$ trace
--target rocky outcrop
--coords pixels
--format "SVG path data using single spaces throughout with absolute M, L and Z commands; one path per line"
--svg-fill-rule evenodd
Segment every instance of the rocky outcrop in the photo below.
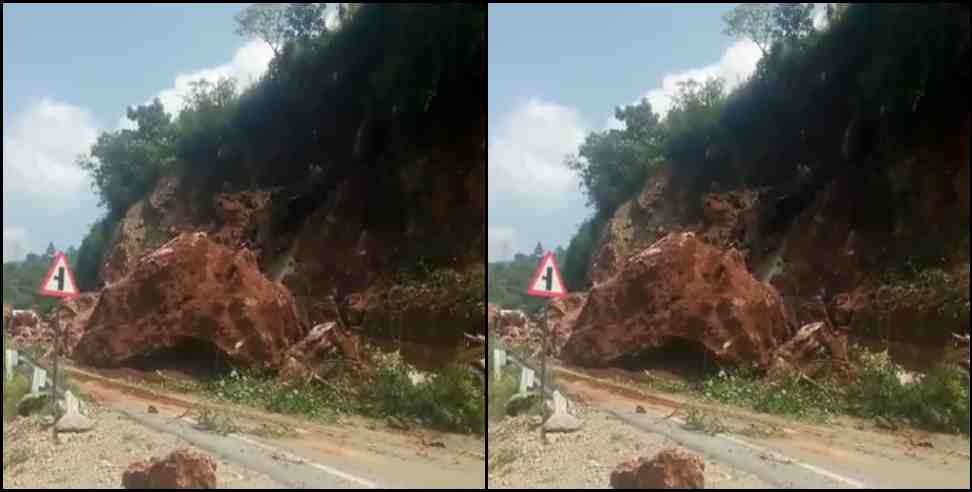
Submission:
M 559 357 L 563 348 L 573 333 L 576 322 L 587 300 L 587 293 L 574 293 L 567 297 L 554 299 L 547 306 L 547 319 L 550 336 L 551 352 L 554 357 Z
M 213 347 L 233 361 L 246 366 L 279 366 L 287 349 L 302 338 L 303 334 L 292 298 L 285 288 L 266 279 L 257 267 L 255 257 L 246 249 L 234 252 L 211 241 L 204 233 L 183 234 L 142 259 L 128 276 L 103 290 L 100 300 L 91 315 L 88 329 L 76 347 L 75 356 L 80 361 L 97 366 L 116 366 L 141 356 L 148 356 L 160 351 L 178 349 L 186 344 L 201 343 Z
M 665 450 L 652 459 L 645 458 L 633 459 L 621 464 L 612 474 L 610 480 L 611 487 L 615 489 L 705 489 L 705 462 L 697 456 L 678 450 Z
M 54 314 L 60 321 L 60 325 L 63 331 L 61 349 L 63 354 L 72 354 L 86 331 L 92 313 L 100 298 L 100 293 L 87 293 L 76 298 L 64 301 L 55 309 Z
M 134 463 L 128 467 L 122 478 L 122 486 L 127 489 L 217 489 L 216 462 L 211 458 L 191 451 L 187 449 L 178 449 L 164 459 L 154 458 L 149 461 L 145 461 Z
M 728 364 L 755 363 L 764 368 L 770 366 L 772 351 L 790 336 L 780 296 L 770 287 L 757 281 L 748 271 L 742 255 L 734 249 L 723 252 L 703 242 L 690 233 L 670 235 L 629 259 L 620 273 L 591 290 L 588 300 L 576 323 L 574 332 L 563 349 L 562 356 L 567 361 L 586 366 L 602 366 L 653 349 L 658 349 L 678 340 L 696 343 L 713 356 L 718 363 Z

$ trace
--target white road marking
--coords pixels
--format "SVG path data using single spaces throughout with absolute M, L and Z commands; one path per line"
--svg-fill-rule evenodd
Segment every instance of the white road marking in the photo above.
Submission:
M 298 456 L 262 443 L 257 442 L 237 434 L 229 434 L 228 436 L 251 445 L 279 455 L 290 461 L 307 465 L 334 476 L 370 489 L 375 489 L 380 488 L 377 484 L 361 478 L 321 464 L 315 463 Z M 184 419 L 196 426 L 199 423 L 190 418 Z
M 765 453 L 769 455 L 781 456 L 792 462 L 792 464 L 829 478 L 835 481 L 843 483 L 857 489 L 865 489 L 869 487 L 860 482 L 812 465 L 801 462 L 792 458 L 759 446 L 740 440 L 728 435 L 718 433 L 717 437 L 727 440 L 741 446 L 749 448 L 760 453 Z M 672 417 L 670 420 L 683 427 L 687 422 L 677 417 Z

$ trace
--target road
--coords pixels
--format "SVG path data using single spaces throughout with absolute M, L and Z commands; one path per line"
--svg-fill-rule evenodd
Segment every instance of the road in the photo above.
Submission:
M 327 426 L 239 407 L 206 403 L 185 395 L 166 394 L 108 378 L 88 370 L 68 366 L 68 373 L 84 394 L 91 397 L 104 408 L 122 415 L 152 430 L 175 436 L 198 448 L 245 469 L 265 475 L 287 488 L 478 488 L 485 489 L 485 442 L 481 439 L 425 431 L 395 432 L 363 419 L 344 419 L 339 425 Z M 296 430 L 297 437 L 268 438 L 243 433 L 224 436 L 198 430 L 191 414 L 180 419 L 190 409 L 201 405 L 231 416 L 240 428 L 257 428 L 262 424 L 280 424 Z M 148 413 L 149 406 L 154 407 L 159 413 Z
M 591 376 L 581 371 L 554 365 L 553 369 L 559 385 L 565 393 L 587 405 L 603 410 L 639 430 L 662 435 L 686 448 L 751 474 L 778 488 L 892 488 L 970 489 L 969 438 L 934 434 L 918 431 L 884 432 L 858 421 L 842 419 L 832 425 L 815 426 L 719 406 L 701 404 L 673 396 L 647 392 L 640 388 Z M 729 428 L 728 432 L 714 436 L 685 430 L 683 416 L 689 407 L 715 415 Z M 781 429 L 783 434 L 757 438 L 745 431 L 756 427 Z M 646 413 L 636 412 L 639 405 Z

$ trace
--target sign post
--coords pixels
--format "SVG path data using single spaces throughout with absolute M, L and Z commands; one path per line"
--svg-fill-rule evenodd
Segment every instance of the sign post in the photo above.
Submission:
M 528 289 L 528 295 L 536 297 L 542 297 L 550 299 L 566 297 L 568 293 L 556 262 L 555 255 L 549 251 L 541 260 Z M 546 416 L 546 397 L 545 393 L 546 373 L 545 369 L 548 345 L 548 305 L 544 305 L 543 315 L 543 329 L 542 344 L 540 352 L 541 362 L 540 384 L 541 388 L 541 414 L 545 424 Z M 541 425 L 541 440 L 543 444 L 547 443 L 544 425 Z
M 59 252 L 55 257 L 48 273 L 45 277 L 38 293 L 43 296 L 59 298 L 63 300 L 73 299 L 79 296 L 79 292 L 75 278 L 66 257 L 63 252 Z M 59 313 L 54 316 L 55 329 L 54 346 L 52 351 L 53 363 L 52 367 L 51 394 L 52 413 L 56 424 L 52 427 L 55 444 L 58 442 L 57 427 L 57 395 L 58 363 L 61 341 L 62 330 Z

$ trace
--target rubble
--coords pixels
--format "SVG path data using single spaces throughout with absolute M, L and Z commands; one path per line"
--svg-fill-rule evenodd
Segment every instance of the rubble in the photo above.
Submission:
M 655 458 L 651 459 L 644 457 L 623 462 L 611 475 L 610 482 L 612 488 L 617 489 L 705 489 L 705 463 L 701 458 L 679 450 L 670 449 L 660 452 Z
M 164 459 L 154 458 L 152 460 L 133 463 L 124 473 L 122 480 L 123 487 L 127 489 L 212 489 L 217 488 L 216 463 L 210 458 L 185 449 L 178 449 Z

